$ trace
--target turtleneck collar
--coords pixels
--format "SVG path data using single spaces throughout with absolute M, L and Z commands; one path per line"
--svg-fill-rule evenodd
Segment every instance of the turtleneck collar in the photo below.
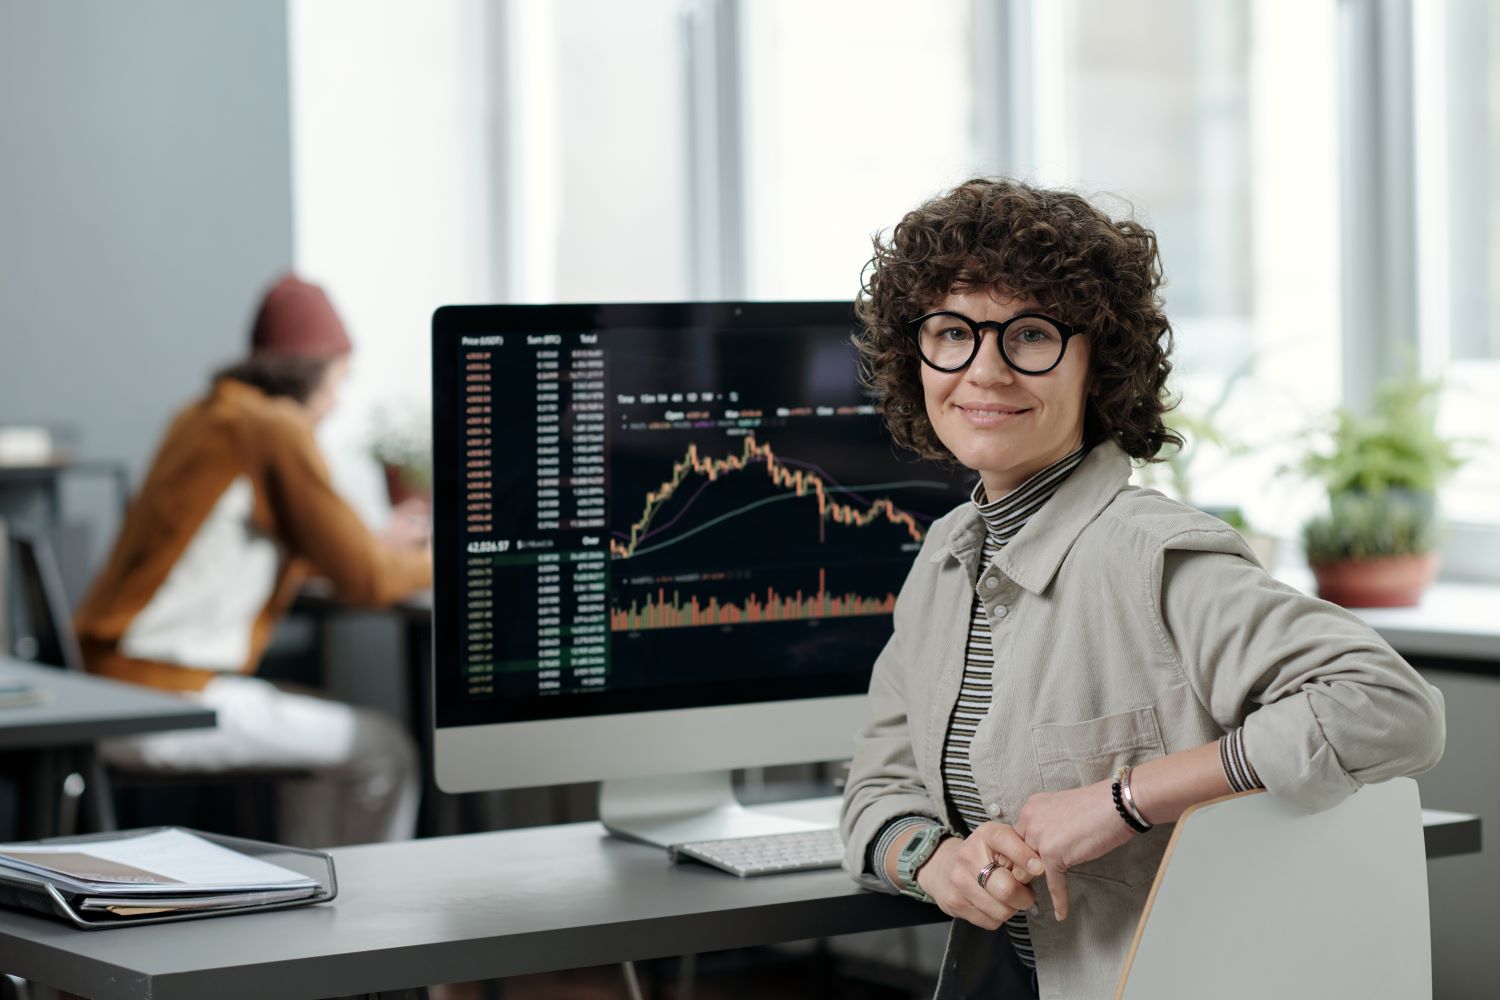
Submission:
M 1026 523 L 1032 515 L 1046 503 L 1084 458 L 1087 450 L 1081 447 L 1030 477 L 1018 487 L 1004 496 L 994 500 L 987 499 L 982 480 L 976 484 L 971 495 L 971 501 L 985 522 L 987 532 L 993 540 L 1005 542 L 1015 535 Z

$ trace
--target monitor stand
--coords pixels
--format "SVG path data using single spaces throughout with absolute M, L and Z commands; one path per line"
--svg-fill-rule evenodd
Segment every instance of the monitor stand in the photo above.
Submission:
M 731 770 L 724 770 L 665 776 L 607 780 L 602 783 L 599 794 L 600 818 L 607 829 L 616 836 L 665 848 L 698 841 L 824 829 L 836 824 L 837 816 L 832 805 L 817 819 L 778 815 L 765 808 L 750 809 L 740 804 L 734 792 Z

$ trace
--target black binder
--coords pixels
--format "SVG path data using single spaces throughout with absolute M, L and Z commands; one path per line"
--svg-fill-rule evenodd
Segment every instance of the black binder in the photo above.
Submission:
M 337 897 L 337 884 L 332 856 L 323 852 L 176 827 L 215 844 L 288 869 L 315 880 L 320 884 L 311 896 L 287 901 L 139 916 L 120 916 L 103 911 L 85 913 L 74 908 L 60 891 L 42 876 L 0 868 L 0 906 L 43 914 L 65 921 L 81 929 L 92 930 L 269 911 L 327 902 Z M 151 834 L 170 827 L 151 827 L 78 836 L 50 838 L 36 842 L 44 844 L 81 844 Z

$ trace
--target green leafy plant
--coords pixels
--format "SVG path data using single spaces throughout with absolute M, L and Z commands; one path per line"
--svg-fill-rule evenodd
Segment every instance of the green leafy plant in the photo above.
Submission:
M 1436 396 L 1441 383 L 1410 377 L 1386 380 L 1377 387 L 1371 412 L 1365 416 L 1343 408 L 1334 411 L 1330 450 L 1311 452 L 1303 462 L 1304 471 L 1323 481 L 1331 497 L 1353 492 L 1375 494 L 1392 488 L 1432 495 L 1439 484 L 1464 464 L 1453 441 L 1436 433 Z
M 1431 551 L 1438 545 L 1439 533 L 1431 505 L 1420 502 L 1409 495 L 1393 491 L 1369 494 L 1350 491 L 1330 499 L 1330 513 L 1313 519 L 1303 527 L 1303 540 L 1308 562 L 1316 566 L 1349 560 L 1362 560 L 1393 556 L 1415 555 Z
M 1236 505 L 1227 507 L 1213 507 L 1203 508 L 1205 512 L 1214 515 L 1242 534 L 1249 534 L 1252 530 L 1242 509 Z
M 432 481 L 432 462 L 430 420 L 424 411 L 399 412 L 381 406 L 375 413 L 369 450 L 372 457 L 389 469 L 398 470 L 401 481 L 410 489 L 417 492 L 430 492 Z
M 1331 416 L 1330 447 L 1310 452 L 1302 463 L 1303 472 L 1323 482 L 1329 497 L 1329 511 L 1304 525 L 1303 538 L 1309 563 L 1322 566 L 1337 561 L 1423 554 L 1436 548 L 1439 541 L 1435 498 L 1436 488 L 1464 463 L 1456 442 L 1436 432 L 1436 397 L 1441 383 L 1409 376 L 1385 380 L 1376 389 L 1374 402 L 1368 415 L 1340 408 Z
M 1139 467 L 1141 480 L 1145 485 L 1164 489 L 1178 499 L 1221 519 L 1241 534 L 1263 566 L 1273 567 L 1277 564 L 1278 540 L 1250 524 L 1242 507 L 1235 505 L 1208 505 L 1197 494 L 1197 473 L 1202 471 L 1201 457 L 1206 449 L 1222 460 L 1231 462 L 1254 451 L 1254 447 L 1226 431 L 1223 418 L 1226 408 L 1236 396 L 1246 378 L 1252 374 L 1259 359 L 1256 355 L 1246 355 L 1226 376 L 1213 396 L 1203 393 L 1193 398 L 1196 405 L 1186 405 L 1185 393 L 1172 389 L 1176 402 L 1164 415 L 1164 424 L 1183 438 L 1182 446 L 1163 450 L 1158 460 Z
M 1184 444 L 1163 455 L 1165 461 L 1144 466 L 1145 481 L 1152 486 L 1164 480 L 1179 500 L 1190 504 L 1195 504 L 1193 470 L 1194 461 L 1205 444 L 1217 448 L 1227 457 L 1235 457 L 1250 450 L 1244 444 L 1230 439 L 1220 426 L 1219 417 L 1240 383 L 1252 370 L 1253 358 L 1247 358 L 1238 365 L 1225 380 L 1217 396 L 1201 409 L 1183 409 L 1181 396 L 1164 417 L 1164 424 L 1184 438 Z

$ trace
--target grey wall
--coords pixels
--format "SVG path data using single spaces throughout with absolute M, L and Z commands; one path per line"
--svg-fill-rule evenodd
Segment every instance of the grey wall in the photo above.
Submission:
M 1492 1000 L 1500 994 L 1500 860 L 1500 725 L 1500 673 L 1491 665 L 1488 677 L 1439 669 L 1425 669 L 1420 658 L 1412 658 L 1426 679 L 1441 690 L 1446 701 L 1447 742 L 1443 758 L 1435 768 L 1418 778 L 1423 807 L 1479 814 L 1482 821 L 1482 853 L 1430 861 L 1428 867 L 1435 1000 Z
M 207 374 L 239 353 L 259 290 L 293 259 L 287 26 L 285 2 L 195 2 L 191 0 L 69 0 L 59 3 L 0 0 L 0 423 L 34 421 L 75 426 L 82 456 L 124 459 L 137 483 L 169 414 L 206 385 Z

